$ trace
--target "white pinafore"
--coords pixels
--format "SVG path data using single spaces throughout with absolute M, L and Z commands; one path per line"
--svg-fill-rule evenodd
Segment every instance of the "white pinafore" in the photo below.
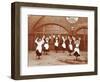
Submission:
M 59 43 L 58 44 L 58 40 L 56 40 L 54 45 L 57 47 L 58 47 Z
M 49 39 L 47 37 L 45 44 L 44 43 L 44 47 L 47 51 L 49 48 Z
M 73 41 L 69 41 L 69 49 L 72 50 L 73 50 L 73 46 L 71 42 Z
M 63 44 L 62 42 L 62 47 L 65 48 L 66 48 L 66 46 L 65 41 L 66 41 L 64 37 L 62 35 Z
M 75 43 L 75 44 L 74 52 L 78 52 L 76 53 L 80 54 L 80 48 L 79 50 L 80 41 L 77 40 Z
M 36 39 L 35 42 L 37 45 L 36 50 L 38 50 L 40 54 L 41 52 L 42 54 L 42 46 L 44 42 L 43 38 L 39 43 Z

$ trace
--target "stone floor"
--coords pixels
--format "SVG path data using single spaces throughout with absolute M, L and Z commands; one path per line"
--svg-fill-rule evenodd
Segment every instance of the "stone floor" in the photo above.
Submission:
M 37 59 L 35 51 L 29 51 L 28 60 L 28 66 L 39 66 L 52 65 L 60 65 L 73 64 L 87 64 L 87 52 L 82 52 L 81 50 L 80 55 L 82 56 L 78 57 L 77 61 L 76 58 L 76 57 L 72 55 L 73 56 L 69 56 L 68 52 L 67 51 L 65 52 L 60 51 L 57 53 L 54 51 L 49 51 L 48 55 L 43 54 L 41 57 L 41 59 Z

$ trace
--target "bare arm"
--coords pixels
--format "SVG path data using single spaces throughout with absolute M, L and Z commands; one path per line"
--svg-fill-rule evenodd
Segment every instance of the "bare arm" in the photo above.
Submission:
M 35 43 L 37 43 L 38 37 L 35 39 Z
M 42 40 L 46 39 L 45 38 L 45 35 L 43 35 Z
M 43 35 L 42 39 L 42 43 L 44 43 L 45 35 Z

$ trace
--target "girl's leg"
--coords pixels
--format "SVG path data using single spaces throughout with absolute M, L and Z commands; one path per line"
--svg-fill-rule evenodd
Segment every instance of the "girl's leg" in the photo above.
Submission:
M 71 52 L 69 52 L 69 56 L 71 56 Z
M 42 59 L 41 58 L 42 53 L 39 53 L 38 58 L 38 59 Z
M 77 55 L 75 60 L 77 61 L 78 60 L 78 56 Z
M 40 59 L 40 56 L 38 56 L 38 59 Z
M 47 49 L 46 51 L 46 56 L 47 54 Z

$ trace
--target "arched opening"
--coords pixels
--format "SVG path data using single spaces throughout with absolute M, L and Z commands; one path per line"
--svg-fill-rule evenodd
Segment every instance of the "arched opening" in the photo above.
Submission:
M 88 31 L 87 27 L 81 27 L 76 30 L 76 35 L 80 37 L 81 37 L 80 48 L 80 50 L 85 51 L 89 50 L 88 49 L 88 37 L 87 33 L 88 35 Z

